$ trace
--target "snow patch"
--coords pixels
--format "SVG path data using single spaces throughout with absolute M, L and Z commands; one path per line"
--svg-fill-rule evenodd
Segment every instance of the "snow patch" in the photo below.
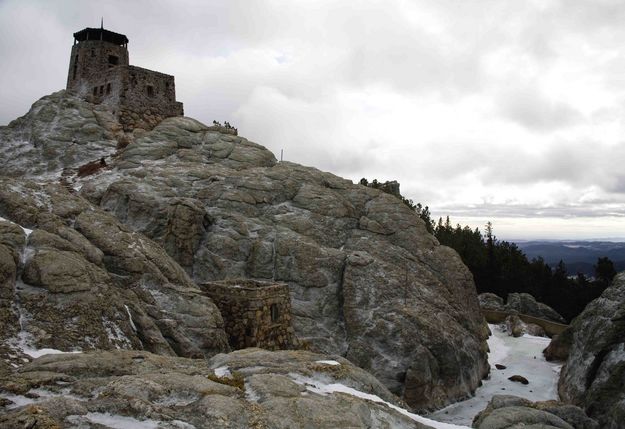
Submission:
M 128 306 L 124 304 L 124 306 L 128 315 L 130 325 L 134 332 L 137 332 L 137 329 L 135 324 L 134 323 L 130 310 Z
M 334 366 L 342 365 L 340 363 L 334 360 L 319 360 L 315 362 L 317 363 L 329 365 Z
M 115 429 L 158 429 L 159 421 L 148 419 L 144 420 L 140 420 L 130 417 L 105 413 L 89 412 L 84 417 L 91 422 Z
M 32 229 L 29 229 L 22 226 L 17 223 L 7 219 L 0 217 L 0 221 L 5 221 L 16 225 L 20 227 L 24 232 L 27 238 L 33 231 Z
M 13 304 L 15 310 L 19 316 L 18 320 L 20 329 L 16 337 L 7 340 L 7 345 L 13 349 L 16 349 L 33 358 L 37 358 L 44 355 L 48 354 L 81 353 L 81 351 L 75 351 L 65 352 L 60 350 L 49 348 L 43 348 L 39 349 L 33 346 L 34 339 L 31 333 L 26 330 L 26 325 L 30 318 L 25 310 L 21 306 L 19 299 L 19 294 L 16 294 L 16 300 Z M 19 280 L 16 283 L 16 289 L 23 289 L 26 285 Z
M 133 344 L 131 342 L 117 324 L 103 317 L 102 320 L 102 324 L 106 331 L 109 339 L 112 344 L 114 344 L 117 349 L 121 349 L 123 347 L 129 347 Z
M 166 428 L 171 429 L 196 429 L 194 425 L 178 420 L 173 420 L 165 422 L 151 419 L 139 420 L 133 417 L 118 415 L 109 413 L 91 412 L 81 416 L 69 416 L 65 419 L 73 424 L 79 424 L 81 419 L 85 419 L 92 423 L 102 425 L 114 429 L 162 429 Z
M 383 400 L 377 395 L 366 393 L 344 385 L 340 383 L 335 383 L 327 384 L 320 380 L 294 373 L 288 375 L 298 384 L 305 386 L 308 391 L 322 395 L 337 393 L 343 393 L 374 402 L 383 404 L 416 422 L 430 426 L 436 429 L 470 429 L 470 426 L 460 426 L 452 424 L 438 422 L 410 412 L 400 407 Z
M 230 378 L 232 377 L 232 375 L 228 367 L 229 366 L 223 366 L 215 369 L 214 370 L 215 375 L 218 377 L 223 378 L 223 377 Z
M 0 393 L 0 398 L 4 398 L 14 402 L 6 407 L 8 409 L 12 409 L 45 401 L 52 398 L 57 397 L 69 398 L 79 400 L 83 400 L 77 396 L 70 394 L 70 389 L 68 388 L 63 389 L 59 392 L 50 391 L 41 388 L 31 389 L 27 393 L 37 395 L 32 398 L 20 395 Z
M 245 397 L 248 402 L 253 402 L 257 403 L 260 399 L 260 395 L 247 385 L 245 385 Z
M 526 335 L 516 338 L 510 336 L 497 325 L 488 325 L 492 333 L 488 340 L 489 350 L 488 360 L 491 367 L 490 379 L 483 380 L 483 385 L 476 390 L 474 397 L 448 406 L 429 415 L 428 417 L 450 423 L 470 425 L 475 415 L 484 409 L 493 396 L 499 394 L 504 394 L 522 397 L 532 401 L 540 401 L 558 399 L 557 386 L 561 364 L 546 361 L 541 351 L 551 342 L 549 338 Z M 510 376 L 519 374 L 529 379 L 529 384 L 525 385 L 507 380 Z M 501 370 L 495 369 L 495 364 L 505 365 L 506 369 Z

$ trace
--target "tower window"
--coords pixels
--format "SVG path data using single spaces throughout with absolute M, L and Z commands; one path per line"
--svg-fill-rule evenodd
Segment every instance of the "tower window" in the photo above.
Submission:
M 154 97 L 154 87 L 150 85 L 147 85 L 147 95 L 150 97 Z
M 115 66 L 119 64 L 119 57 L 113 55 L 109 55 L 108 58 L 108 62 L 109 66 Z
M 96 96 L 98 91 L 98 89 L 99 88 L 95 87 L 93 89 L 93 95 Z
M 73 75 L 72 79 L 76 79 L 77 70 L 78 62 L 78 55 L 76 55 L 74 59 L 73 70 Z
M 271 320 L 273 322 L 277 322 L 279 318 L 279 312 L 278 305 L 274 303 L 270 306 Z
M 91 49 L 91 57 L 95 57 L 96 53 L 95 55 L 95 50 L 93 49 Z
M 104 85 L 102 85 L 101 87 L 100 85 L 99 91 L 100 95 L 102 95 L 104 91 Z
M 106 93 L 107 95 L 110 94 L 111 90 L 111 84 L 109 83 L 107 83 L 106 88 Z

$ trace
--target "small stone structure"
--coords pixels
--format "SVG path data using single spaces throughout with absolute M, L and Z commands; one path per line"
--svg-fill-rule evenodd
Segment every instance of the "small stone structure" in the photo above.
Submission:
M 298 344 L 291 322 L 291 308 L 289 291 L 287 284 L 264 282 L 247 279 L 236 279 L 204 283 L 200 285 L 204 293 L 212 299 L 219 309 L 223 318 L 230 345 L 234 350 L 249 347 L 258 347 L 271 350 L 296 348 Z
M 174 76 L 134 66 L 129 65 L 128 38 L 124 35 L 100 28 L 86 28 L 73 34 L 75 43 L 72 48 L 66 90 L 91 102 L 109 105 L 121 124 L 125 131 L 131 131 L 135 128 L 151 129 L 165 118 L 183 115 L 183 104 L 176 101 Z

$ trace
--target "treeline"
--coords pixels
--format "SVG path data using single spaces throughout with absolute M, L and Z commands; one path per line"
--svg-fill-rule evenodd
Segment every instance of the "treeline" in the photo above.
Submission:
M 473 275 L 478 293 L 491 292 L 505 298 L 512 292 L 523 292 L 530 293 L 539 301 L 551 306 L 569 321 L 580 313 L 589 302 L 598 297 L 609 284 L 616 273 L 613 263 L 607 257 L 599 258 L 595 267 L 595 279 L 588 279 L 581 273 L 568 273 L 563 260 L 553 269 L 540 257 L 529 260 L 515 243 L 498 240 L 494 234 L 492 224 L 488 221 L 483 232 L 478 228 L 472 229 L 468 226 L 452 225 L 448 216 L 445 221 L 440 217 L 437 222 L 431 219 L 429 208 L 400 196 L 401 200 L 418 214 L 430 232 L 437 238 L 440 243 L 456 250 Z

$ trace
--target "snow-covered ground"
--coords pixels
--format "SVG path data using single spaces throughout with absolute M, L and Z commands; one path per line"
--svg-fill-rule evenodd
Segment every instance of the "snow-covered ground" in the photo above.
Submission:
M 549 344 L 550 339 L 525 335 L 518 338 L 511 337 L 497 325 L 489 325 L 492 334 L 488 341 L 490 351 L 489 356 L 489 362 L 491 366 L 491 374 L 489 380 L 483 380 L 483 385 L 477 389 L 475 396 L 467 400 L 453 404 L 428 416 L 430 418 L 438 421 L 470 426 L 475 415 L 485 408 L 493 395 L 502 394 L 513 395 L 526 398 L 532 401 L 539 401 L 557 399 L 557 385 L 561 364 L 546 361 L 541 351 Z M 527 385 L 507 380 L 511 375 L 521 375 L 529 381 Z M 506 365 L 506 369 L 501 370 L 495 369 L 495 364 Z

